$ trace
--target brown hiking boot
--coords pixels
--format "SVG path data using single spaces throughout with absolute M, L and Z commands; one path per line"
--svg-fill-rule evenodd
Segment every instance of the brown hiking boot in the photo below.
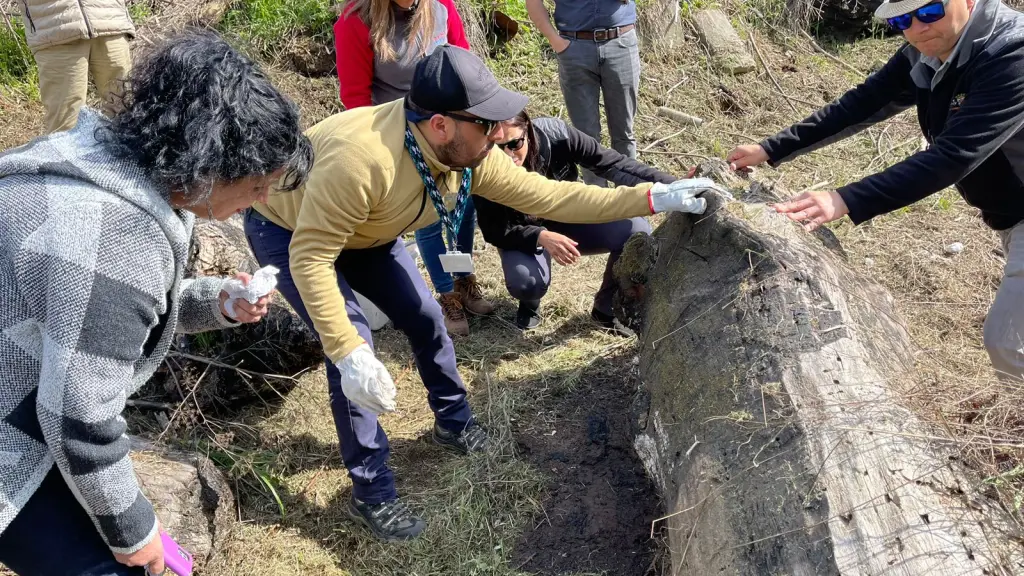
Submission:
M 493 312 L 495 308 L 494 304 L 488 300 L 484 299 L 483 294 L 474 274 L 455 279 L 455 293 L 460 295 L 462 304 L 464 309 L 469 312 L 476 315 L 487 315 Z
M 462 299 L 458 292 L 452 292 L 441 294 L 437 297 L 444 316 L 444 322 L 446 329 L 450 336 L 468 336 L 469 332 L 469 324 L 462 303 Z

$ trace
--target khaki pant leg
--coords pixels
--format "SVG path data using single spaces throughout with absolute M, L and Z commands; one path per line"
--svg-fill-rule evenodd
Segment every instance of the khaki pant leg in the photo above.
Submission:
M 1002 239 L 1006 261 L 1003 279 L 984 323 L 984 343 L 997 375 L 1002 379 L 1008 379 L 1020 382 L 1024 376 L 1024 222 L 1011 229 L 999 233 Z
M 38 69 L 40 96 L 45 108 L 44 129 L 46 133 L 68 130 L 76 124 L 79 111 L 85 101 L 87 93 L 90 44 L 90 40 L 81 40 L 70 43 L 40 49 L 34 53 Z
M 99 37 L 92 40 L 89 62 L 89 67 L 92 73 L 98 96 L 106 113 L 111 114 L 119 107 L 120 97 L 123 93 L 123 82 L 131 67 L 131 62 L 128 39 L 125 35 Z

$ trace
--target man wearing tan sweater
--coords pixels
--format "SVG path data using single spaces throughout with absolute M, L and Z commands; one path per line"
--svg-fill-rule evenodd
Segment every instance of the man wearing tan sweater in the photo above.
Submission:
M 245 230 L 259 263 L 279 267 L 278 289 L 318 335 L 325 350 L 330 397 L 343 459 L 354 483 L 349 513 L 386 541 L 416 538 L 426 525 L 398 499 L 392 472 L 388 467 L 389 443 L 376 418 L 380 412 L 395 410 L 395 387 L 386 369 L 373 355 L 371 332 L 352 290 L 364 295 L 383 311 L 408 338 L 435 417 L 433 441 L 465 455 L 486 449 L 487 433 L 473 419 L 440 309 L 399 237 L 441 219 L 451 243 L 470 192 L 527 213 L 570 223 L 605 222 L 670 210 L 702 213 L 706 201 L 694 196 L 714 186 L 705 179 L 610 189 L 552 181 L 518 167 L 493 144 L 504 139 L 500 123 L 522 111 L 528 98 L 501 88 L 481 60 L 464 49 L 444 45 L 418 64 L 407 99 L 344 112 L 323 120 L 307 132 L 315 151 L 315 163 L 304 189 L 271 196 L 267 204 L 258 204 L 246 213 Z M 472 272 L 472 258 L 453 250 L 441 258 L 448 272 Z

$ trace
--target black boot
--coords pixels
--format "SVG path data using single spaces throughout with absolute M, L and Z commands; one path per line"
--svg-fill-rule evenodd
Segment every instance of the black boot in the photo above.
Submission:
M 397 499 L 374 505 L 361 502 L 353 496 L 349 501 L 348 512 L 353 519 L 369 528 L 375 537 L 388 542 L 410 540 L 417 538 L 426 526 L 425 521 L 412 513 L 404 503 Z
M 523 330 L 530 330 L 539 326 L 541 322 L 541 318 L 539 314 L 540 300 L 520 300 L 516 318 L 516 325 Z
M 605 329 L 624 337 L 631 337 L 635 335 L 635 332 L 620 322 L 618 318 L 603 313 L 593 308 L 591 315 L 593 320 Z

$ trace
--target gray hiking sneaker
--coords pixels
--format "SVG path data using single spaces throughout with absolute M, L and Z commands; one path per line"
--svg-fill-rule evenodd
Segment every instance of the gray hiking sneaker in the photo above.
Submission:
M 473 420 L 460 432 L 455 432 L 444 429 L 436 421 L 433 431 L 433 439 L 435 443 L 463 455 L 486 451 L 488 447 L 488 436 L 486 430 Z
M 353 496 L 350 500 L 347 510 L 352 519 L 368 527 L 376 538 L 389 542 L 412 540 L 419 536 L 426 526 L 426 522 L 411 512 L 406 504 L 397 499 L 374 505 L 361 502 Z

